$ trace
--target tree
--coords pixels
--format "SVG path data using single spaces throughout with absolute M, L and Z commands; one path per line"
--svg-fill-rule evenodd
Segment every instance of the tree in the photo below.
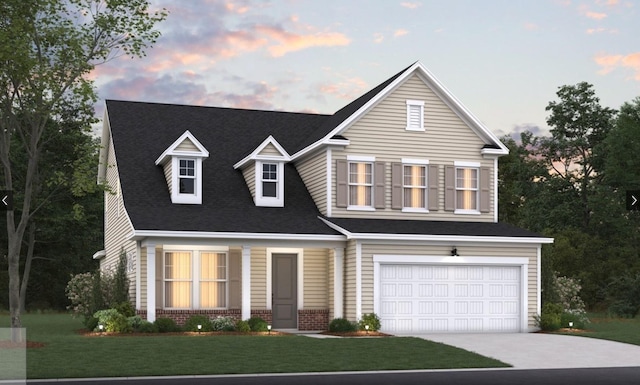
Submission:
M 603 159 L 597 156 L 596 148 L 601 146 L 611 127 L 616 111 L 607 107 L 601 107 L 592 85 L 583 81 L 573 86 L 567 85 L 560 87 L 557 93 L 559 101 L 551 101 L 545 109 L 551 113 L 546 122 L 552 127 L 551 131 L 552 137 L 541 140 L 539 148 L 539 155 L 546 159 L 548 167 L 553 170 L 552 176 L 558 178 L 560 182 L 564 184 L 566 189 L 573 190 L 579 199 L 582 228 L 586 230 L 589 226 L 592 212 L 592 206 L 589 200 L 597 184 L 602 178 Z
M 6 215 L 8 251 L 9 301 L 11 325 L 14 330 L 20 327 L 20 279 L 19 262 L 23 240 L 35 214 L 48 201 L 45 197 L 35 205 L 37 195 L 36 184 L 38 172 L 42 165 L 43 139 L 54 122 L 81 122 L 86 129 L 93 118 L 93 103 L 98 99 L 88 74 L 98 65 L 119 56 L 142 57 L 146 48 L 155 43 L 160 33 L 153 27 L 168 16 L 165 10 L 150 13 L 148 0 L 3 0 L 0 4 L 0 65 L 3 70 L 0 74 L 0 159 L 4 189 L 16 191 L 21 196 L 20 211 L 9 210 Z M 12 154 L 17 151 L 26 154 L 24 175 L 15 175 Z M 14 146 L 13 136 L 20 136 L 21 147 Z M 20 334 L 14 333 L 14 338 L 21 339 Z

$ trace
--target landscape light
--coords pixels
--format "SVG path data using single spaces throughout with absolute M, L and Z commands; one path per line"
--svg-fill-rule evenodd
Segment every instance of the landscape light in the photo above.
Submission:
M 367 325 L 369 324 L 365 325 L 366 333 L 367 335 L 369 330 L 369 325 Z
M 569 327 L 572 328 L 573 328 L 573 323 L 571 320 L 569 323 Z
M 98 327 L 100 332 L 102 333 L 104 329 L 104 325 L 103 324 L 99 324 Z
M 201 332 L 202 326 L 203 325 L 199 324 L 197 325 L 198 333 L 200 333 Z
M 268 333 L 269 334 L 270 334 L 272 327 L 271 325 L 267 325 Z

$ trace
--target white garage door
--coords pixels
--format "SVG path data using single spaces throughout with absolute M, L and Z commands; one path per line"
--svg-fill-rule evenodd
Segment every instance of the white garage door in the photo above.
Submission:
M 521 302 L 520 295 L 520 266 L 472 266 L 388 264 L 380 264 L 380 316 L 382 330 L 388 332 L 410 332 L 414 333 L 431 332 L 476 332 L 519 331 Z

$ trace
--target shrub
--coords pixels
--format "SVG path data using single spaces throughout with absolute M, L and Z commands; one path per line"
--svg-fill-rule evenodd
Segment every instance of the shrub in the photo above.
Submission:
M 132 331 L 139 331 L 140 327 L 141 324 L 143 320 L 140 316 L 134 315 L 136 316 L 131 316 L 127 317 L 127 321 Z
M 115 270 L 112 274 L 111 300 L 114 307 L 114 303 L 120 304 L 125 302 L 129 302 L 129 280 L 127 276 L 127 255 L 124 249 L 122 247 L 119 257 L 118 263 Z M 131 314 L 132 317 L 135 314 Z
M 251 317 L 248 321 L 251 331 L 258 332 L 264 332 L 268 330 L 268 325 L 266 321 L 260 317 Z
M 640 274 L 633 275 L 627 274 L 613 279 L 607 288 L 607 295 L 611 303 L 608 309 L 610 313 L 620 317 L 633 318 L 637 315 L 640 310 Z
M 368 314 L 364 314 L 358 324 L 360 330 L 366 330 L 366 326 L 368 325 L 369 327 L 369 331 L 377 331 L 380 329 L 381 325 L 379 317 L 374 313 L 370 313 Z
M 357 330 L 356 324 L 344 318 L 335 318 L 330 322 L 329 327 L 329 331 L 334 332 L 352 332 Z
M 560 329 L 562 326 L 561 322 L 561 318 L 563 311 L 562 305 L 554 303 L 545 303 L 542 308 L 542 314 L 534 316 L 536 325 L 545 331 L 552 331 Z
M 92 316 L 85 319 L 83 323 L 86 329 L 90 331 L 93 331 L 97 329 L 98 328 L 99 320 L 95 317 Z
M 579 294 L 582 288 L 578 279 L 562 276 L 557 276 L 556 272 L 553 280 L 554 289 L 558 297 L 559 303 L 562 307 L 563 312 L 566 313 L 580 322 L 583 326 L 589 322 L 586 313 L 585 304 Z M 562 322 L 562 327 L 567 326 Z
M 83 316 L 85 319 L 85 326 L 87 326 L 86 321 L 93 316 L 96 311 L 100 309 L 95 306 L 95 297 L 94 293 L 95 289 L 95 274 L 88 272 L 79 274 L 73 275 L 67 284 L 65 291 L 67 297 L 71 303 L 67 308 L 73 312 L 74 316 Z
M 156 328 L 159 333 L 162 333 L 177 332 L 181 330 L 174 320 L 170 318 L 161 317 L 156 319 L 154 323 Z
M 126 317 L 132 317 L 136 315 L 135 309 L 134 308 L 130 301 L 123 301 L 125 302 L 121 302 L 114 305 L 113 308 L 117 310 L 118 312 Z
M 212 330 L 217 331 L 231 331 L 235 330 L 235 323 L 232 317 L 225 317 L 219 316 L 212 320 Z
M 569 312 L 563 312 L 561 315 L 561 327 L 565 328 L 570 327 L 569 324 L 571 322 L 573 323 L 571 328 L 579 329 L 583 329 L 587 326 L 582 316 L 582 315 Z
M 249 321 L 242 320 L 238 320 L 235 325 L 235 330 L 239 332 L 246 333 L 250 332 L 251 330 L 250 326 L 248 322 Z
M 108 332 L 127 333 L 132 331 L 132 327 L 130 326 L 126 317 L 120 313 L 115 309 L 108 309 L 104 310 L 100 310 L 95 313 L 94 317 L 98 319 L 98 324 L 104 325 L 104 331 Z
M 204 315 L 193 315 L 186 320 L 184 327 L 183 325 L 183 330 L 188 331 L 196 332 L 198 331 L 209 332 L 213 330 L 211 321 L 208 316 Z M 201 325 L 201 329 L 199 331 L 197 325 Z
M 157 327 L 154 323 L 144 320 L 142 320 L 137 330 L 137 332 L 144 333 L 155 333 L 159 332 Z

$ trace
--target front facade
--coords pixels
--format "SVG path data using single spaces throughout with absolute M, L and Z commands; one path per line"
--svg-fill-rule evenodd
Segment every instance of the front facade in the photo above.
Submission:
M 149 320 L 167 316 L 183 321 L 193 314 L 230 315 L 239 320 L 259 316 L 279 329 L 324 330 L 332 318 L 344 317 L 354 321 L 373 311 L 381 318 L 383 331 L 392 333 L 415 332 L 526 332 L 534 329 L 534 315 L 540 312 L 540 246 L 553 240 L 497 222 L 497 161 L 509 151 L 420 64 L 416 62 L 332 115 L 321 115 L 113 101 L 107 101 L 99 178 L 111 188 L 105 199 L 105 251 L 99 254 L 102 269 L 114 266 L 123 250 L 129 260 L 131 291 L 137 310 Z

